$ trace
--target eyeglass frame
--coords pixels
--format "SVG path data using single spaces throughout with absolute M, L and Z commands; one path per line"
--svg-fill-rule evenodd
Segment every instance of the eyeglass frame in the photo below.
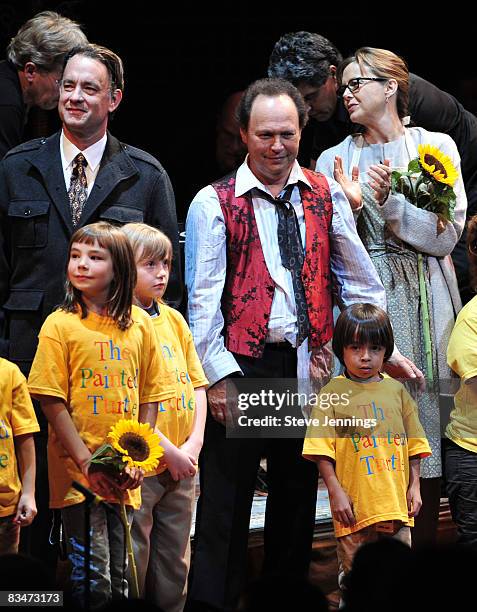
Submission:
M 374 81 L 377 82 L 384 82 L 390 79 L 383 77 L 355 77 L 350 79 L 346 85 L 342 85 L 339 87 L 338 94 L 343 96 L 347 88 L 352 93 L 354 93 L 360 89 L 365 83 L 364 82 Z M 353 81 L 358 83 L 355 85 L 350 85 Z

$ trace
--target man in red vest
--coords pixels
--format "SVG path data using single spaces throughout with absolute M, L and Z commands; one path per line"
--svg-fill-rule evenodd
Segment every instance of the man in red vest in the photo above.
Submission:
M 249 154 L 238 170 L 201 190 L 190 206 L 186 228 L 186 282 L 189 293 L 189 321 L 196 347 L 210 385 L 208 392 L 209 411 L 200 463 L 201 488 L 195 532 L 195 551 L 190 592 L 192 610 L 235 610 L 246 576 L 247 540 L 255 480 L 261 456 L 266 456 L 269 493 L 265 521 L 265 547 L 264 572 L 286 576 L 307 576 L 314 527 L 318 475 L 314 465 L 302 459 L 303 440 L 287 432 L 267 438 L 252 433 L 247 437 L 226 437 L 226 393 L 234 387 L 229 378 L 268 379 L 278 380 L 328 375 L 326 345 L 333 334 L 332 295 L 336 291 L 339 303 L 370 302 L 385 308 L 385 295 L 378 276 L 358 236 L 349 204 L 336 181 L 300 167 L 296 161 L 302 127 L 306 124 L 306 108 L 302 96 L 291 83 L 278 79 L 262 79 L 250 85 L 237 108 L 242 137 Z M 393 358 L 408 377 L 414 377 L 411 364 L 397 352 Z M 263 404 L 263 415 L 271 414 Z

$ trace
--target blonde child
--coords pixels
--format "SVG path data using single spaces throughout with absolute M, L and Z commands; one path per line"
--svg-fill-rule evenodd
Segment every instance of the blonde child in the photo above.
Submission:
M 28 391 L 26 380 L 16 365 L 0 357 L 0 555 L 18 553 L 20 528 L 31 524 L 37 512 L 35 500 L 35 477 L 36 469 L 33 433 L 40 431 Z
M 142 470 L 127 468 L 118 480 L 90 468 L 91 455 L 104 441 L 112 426 L 120 419 L 131 419 L 156 425 L 158 401 L 162 399 L 158 373 L 160 366 L 151 322 L 142 310 L 131 305 L 136 276 L 133 254 L 128 241 L 120 230 L 103 221 L 78 229 L 70 240 L 65 299 L 60 308 L 48 317 L 40 331 L 38 348 L 29 377 L 29 388 L 32 395 L 39 400 L 49 423 L 48 462 L 51 508 L 60 508 L 72 567 L 71 577 L 73 597 L 81 601 L 83 596 L 84 572 L 84 497 L 72 487 L 72 480 L 78 481 L 112 503 L 117 503 L 120 495 L 124 496 L 129 515 L 140 506 L 139 486 L 143 478 Z M 123 533 L 119 516 L 102 505 L 91 507 L 91 608 L 98 608 L 110 599 L 127 595 Z
M 166 612 L 180 612 L 184 607 L 190 558 L 190 533 L 193 505 L 195 501 L 195 478 L 198 456 L 202 446 L 206 412 L 205 386 L 207 381 L 197 356 L 189 328 L 180 314 L 162 302 L 171 269 L 172 246 L 169 240 L 162 232 L 145 224 L 131 223 L 121 228 L 132 244 L 137 267 L 136 302 L 151 315 L 158 343 L 167 374 L 167 383 L 174 391 L 172 398 L 160 403 L 157 424 L 165 451 L 164 461 L 153 475 L 147 475 L 142 486 L 142 508 L 134 515 L 133 532 L 140 590 L 145 597 Z
M 421 458 L 430 455 L 430 448 L 418 418 L 416 405 L 401 383 L 382 373 L 383 363 L 391 356 L 394 346 L 394 338 L 388 315 L 378 307 L 371 304 L 354 304 L 343 311 L 337 321 L 333 337 L 333 350 L 345 368 L 344 374 L 332 379 L 322 390 L 311 415 L 316 421 L 309 427 L 304 444 L 303 454 L 306 458 L 316 462 L 328 490 L 340 565 L 340 585 L 345 574 L 349 572 L 356 550 L 366 542 L 374 540 L 385 534 L 411 545 L 410 525 L 422 506 L 419 479 Z

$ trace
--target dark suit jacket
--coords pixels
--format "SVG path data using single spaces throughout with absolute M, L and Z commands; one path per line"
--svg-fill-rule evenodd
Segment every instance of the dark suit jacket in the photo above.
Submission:
M 23 138 L 26 115 L 26 106 L 24 102 L 19 78 L 17 70 L 13 64 L 8 61 L 0 61 L 0 159 L 3 158 L 7 151 L 21 143 Z
M 60 154 L 60 132 L 47 139 L 36 139 L 12 149 L 0 164 L 0 354 L 17 363 L 27 374 L 37 346 L 37 335 L 44 320 L 62 300 L 69 239 L 74 231 L 72 223 Z M 174 262 L 167 298 L 177 304 L 181 299 L 181 286 L 177 220 L 173 191 L 167 174 L 158 161 L 145 152 L 121 143 L 108 133 L 107 144 L 95 182 L 84 208 L 78 227 L 101 220 L 119 224 L 130 222 L 144 222 L 162 229 L 172 241 L 174 249 Z

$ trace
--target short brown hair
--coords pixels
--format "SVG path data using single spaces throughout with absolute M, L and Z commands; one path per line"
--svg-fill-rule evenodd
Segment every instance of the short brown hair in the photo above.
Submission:
M 81 55 L 98 61 L 106 67 L 110 80 L 110 86 L 112 94 L 117 89 L 124 91 L 124 72 L 123 63 L 120 57 L 110 49 L 96 44 L 89 43 L 84 45 L 78 46 L 73 49 L 65 56 L 64 67 L 71 58 L 77 55 Z
M 396 80 L 398 85 L 397 96 L 396 100 L 398 116 L 402 119 L 408 115 L 409 95 L 409 71 L 406 62 L 399 56 L 388 50 L 378 48 L 366 47 L 362 47 L 356 51 L 353 55 L 345 59 L 339 67 L 337 73 L 337 79 L 340 85 L 342 84 L 342 76 L 345 69 L 350 63 L 356 63 L 361 67 L 366 66 L 375 76 L 390 79 Z
M 300 129 L 304 128 L 307 122 L 308 117 L 305 103 L 303 97 L 297 88 L 291 83 L 283 79 L 273 78 L 265 78 L 253 82 L 245 91 L 239 103 L 237 110 L 237 118 L 241 128 L 247 130 L 251 114 L 253 103 L 260 94 L 269 97 L 277 97 L 281 95 L 286 95 L 291 98 L 296 108 L 299 120 L 299 125 Z
M 127 329 L 132 323 L 131 312 L 133 296 L 137 275 L 133 252 L 129 241 L 124 233 L 117 227 L 105 222 L 97 222 L 78 229 L 71 237 L 68 249 L 68 262 L 73 243 L 85 243 L 91 245 L 97 242 L 101 247 L 106 249 L 110 252 L 113 266 L 113 279 L 110 286 L 107 301 L 107 312 L 121 330 Z M 88 309 L 82 298 L 81 292 L 75 288 L 67 277 L 65 285 L 66 294 L 60 308 L 67 312 L 76 312 L 80 307 L 82 319 L 88 316 Z
M 369 303 L 357 303 L 348 307 L 340 313 L 335 328 L 332 341 L 333 351 L 343 365 L 344 363 L 344 348 L 354 343 L 361 345 L 368 344 L 372 344 L 385 347 L 384 361 L 388 360 L 394 349 L 394 339 L 392 327 L 388 316 L 386 312 L 377 306 Z

